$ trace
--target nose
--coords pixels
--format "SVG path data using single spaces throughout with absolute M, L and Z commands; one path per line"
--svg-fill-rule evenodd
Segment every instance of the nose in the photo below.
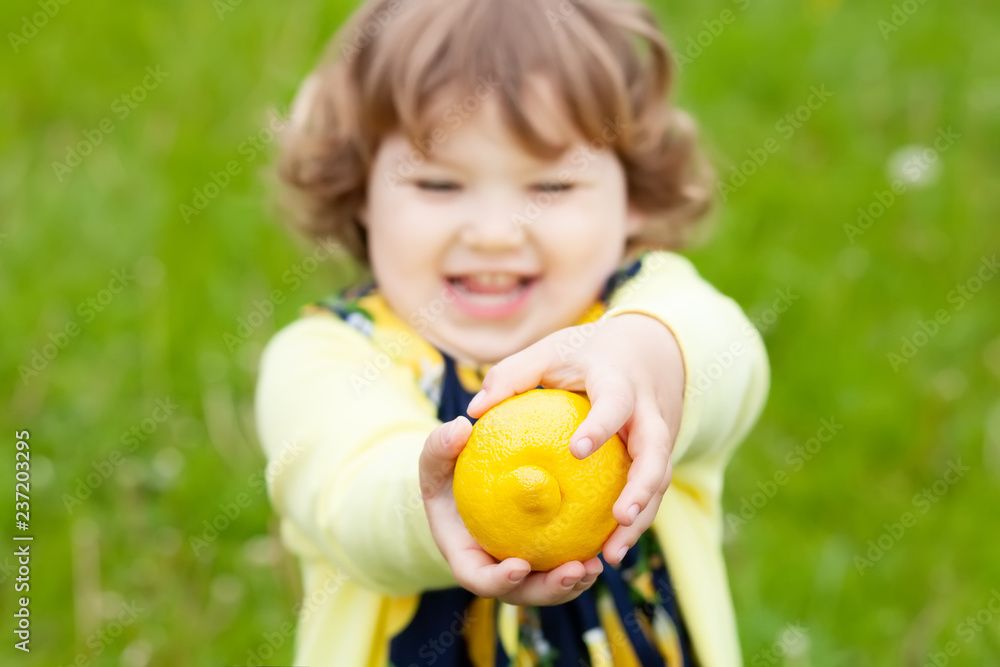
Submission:
M 525 229 L 528 216 L 526 211 L 519 210 L 512 198 L 496 197 L 482 197 L 468 209 L 466 222 L 461 229 L 461 241 L 471 248 L 482 251 L 505 251 L 519 248 L 525 243 L 526 237 Z

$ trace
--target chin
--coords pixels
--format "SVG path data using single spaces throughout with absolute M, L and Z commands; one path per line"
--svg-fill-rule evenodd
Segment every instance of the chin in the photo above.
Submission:
M 484 344 L 474 344 L 463 346 L 455 356 L 459 359 L 479 365 L 488 364 L 496 364 L 519 350 L 514 348 L 509 345 L 503 346 Z
M 442 347 L 444 351 L 457 360 L 474 363 L 478 365 L 497 363 L 528 346 L 530 342 L 520 345 L 517 341 L 502 335 L 496 336 L 464 336 L 460 338 L 461 343 Z

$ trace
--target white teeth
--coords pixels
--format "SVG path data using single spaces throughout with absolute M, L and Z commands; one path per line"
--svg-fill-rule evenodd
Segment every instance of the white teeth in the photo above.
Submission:
M 526 288 L 525 286 L 521 285 L 504 292 L 494 293 L 487 293 L 470 290 L 460 282 L 455 284 L 455 288 L 463 294 L 466 299 L 490 306 L 502 305 L 517 299 Z
M 508 288 L 512 288 L 520 282 L 519 277 L 512 274 L 500 273 L 475 273 L 468 276 L 472 281 L 485 287 Z

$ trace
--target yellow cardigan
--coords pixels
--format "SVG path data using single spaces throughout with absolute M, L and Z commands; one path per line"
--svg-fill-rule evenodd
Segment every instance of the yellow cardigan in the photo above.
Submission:
M 426 437 L 437 424 L 437 407 L 424 393 L 421 363 L 427 344 L 405 324 L 366 336 L 337 317 L 316 315 L 296 320 L 273 337 L 262 356 L 256 402 L 258 431 L 268 459 L 266 474 L 271 501 L 280 518 L 283 542 L 300 560 L 305 594 L 300 607 L 295 663 L 321 667 L 386 667 L 388 640 L 409 622 L 421 591 L 458 586 L 431 536 L 418 486 L 418 459 Z M 645 254 L 640 272 L 613 292 L 605 318 L 632 311 L 654 317 L 670 328 L 679 343 L 686 370 L 683 413 L 673 452 L 674 476 L 654 522 L 697 657 L 705 667 L 740 665 L 741 655 L 721 546 L 722 524 L 720 497 L 726 463 L 762 411 L 769 387 L 769 367 L 761 337 L 737 305 L 702 279 L 688 260 L 671 252 Z

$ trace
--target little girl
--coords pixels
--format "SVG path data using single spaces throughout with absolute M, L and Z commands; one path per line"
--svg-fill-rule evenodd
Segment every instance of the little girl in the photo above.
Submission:
M 741 658 L 722 554 L 720 496 L 725 464 L 761 411 L 770 381 L 764 345 L 737 305 L 702 280 L 689 262 L 673 252 L 706 208 L 707 183 L 686 118 L 668 104 L 671 57 L 648 9 L 626 0 L 371 0 L 357 11 L 299 93 L 284 140 L 280 173 L 300 207 L 300 223 L 314 239 L 336 239 L 372 274 L 372 282 L 312 305 L 270 342 L 262 358 L 257 398 L 258 427 L 269 461 L 267 480 L 285 544 L 301 560 L 303 583 L 295 664 L 312 666 L 738 665 Z M 457 513 L 451 487 L 454 464 L 478 416 L 509 396 L 539 386 L 585 392 L 594 406 L 569 443 L 572 454 L 583 459 L 618 431 L 633 459 L 626 486 L 612 511 L 619 524 L 597 557 L 536 573 L 518 557 L 496 562 L 471 538 Z

